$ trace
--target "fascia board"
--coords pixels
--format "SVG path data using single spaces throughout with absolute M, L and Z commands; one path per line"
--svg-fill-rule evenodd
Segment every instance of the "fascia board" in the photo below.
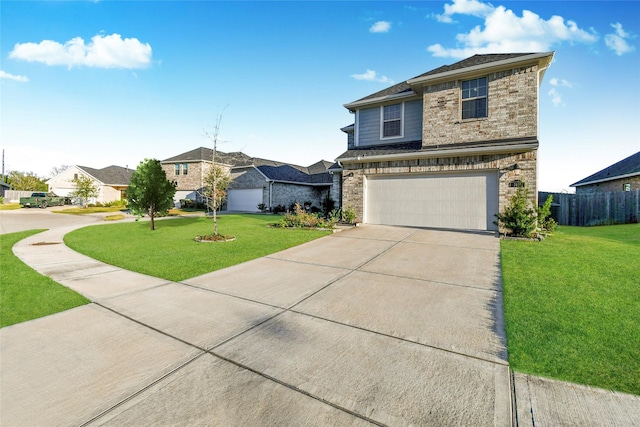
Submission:
M 387 102 L 391 102 L 395 101 L 402 100 L 406 101 L 412 99 L 410 98 L 420 99 L 420 95 L 415 93 L 407 93 L 403 92 L 404 93 L 395 94 L 374 98 L 358 101 L 342 105 L 349 110 L 352 111 L 358 107 L 373 105 L 379 105 Z
M 101 185 L 105 185 L 105 183 L 104 183 L 80 167 L 78 166 L 76 166 L 76 168 L 88 177 L 92 179 Z
M 503 146 L 485 147 L 452 148 L 446 149 L 423 151 L 416 151 L 408 153 L 403 153 L 383 155 L 363 156 L 340 159 L 340 163 L 357 163 L 375 161 L 404 160 L 427 158 L 449 157 L 453 157 L 473 155 L 484 155 L 510 153 L 522 153 L 532 151 L 538 148 L 539 144 L 537 143 L 517 144 Z
M 231 171 L 243 169 L 250 169 L 252 168 L 256 170 L 265 180 L 266 181 L 274 181 L 269 178 L 259 169 L 254 165 L 246 165 L 242 166 L 235 166 L 231 167 Z
M 331 183 L 307 183 L 291 181 L 277 180 L 271 180 L 271 182 L 275 183 L 290 184 L 295 185 L 316 186 L 330 186 L 333 184 Z
M 597 180 L 590 181 L 578 184 L 578 183 L 571 184 L 570 187 L 580 187 L 582 186 L 595 184 L 599 183 L 612 181 L 620 179 L 629 178 L 633 177 L 640 176 L 640 172 L 636 172 L 628 174 L 615 176 Z
M 476 74 L 482 71 L 487 72 L 492 69 L 504 68 L 506 66 L 518 64 L 524 64 L 539 61 L 544 58 L 549 57 L 547 63 L 553 60 L 554 52 L 547 52 L 543 53 L 539 53 L 502 60 L 454 70 L 448 71 L 441 73 L 415 78 L 406 81 L 410 86 L 419 85 L 424 85 L 428 83 L 432 84 L 446 80 L 450 80 L 451 77 L 456 76 L 463 77 L 461 76 Z

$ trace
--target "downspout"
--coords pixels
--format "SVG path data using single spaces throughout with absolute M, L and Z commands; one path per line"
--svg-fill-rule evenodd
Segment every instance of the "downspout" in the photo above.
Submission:
M 553 59 L 553 55 L 551 59 L 547 65 L 538 69 L 537 74 L 537 115 L 536 120 L 537 118 L 536 131 L 536 139 L 538 139 L 539 132 L 540 126 L 540 95 L 541 77 L 541 73 L 549 68 Z M 537 159 L 535 163 L 536 167 L 535 172 L 536 180 L 535 203 L 536 208 L 539 202 L 538 197 L 538 164 Z M 539 139 L 538 142 L 539 145 Z

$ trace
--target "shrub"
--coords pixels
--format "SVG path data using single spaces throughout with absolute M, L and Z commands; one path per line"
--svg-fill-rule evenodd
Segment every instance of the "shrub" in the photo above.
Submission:
M 293 212 L 287 212 L 278 225 L 282 227 L 309 228 L 333 228 L 336 222 L 327 221 L 315 214 L 306 212 L 299 203 L 296 203 Z
M 518 237 L 529 237 L 535 229 L 536 225 L 537 215 L 536 210 L 532 208 L 529 198 L 529 189 L 525 186 L 520 186 L 510 200 L 509 205 L 505 208 L 504 213 L 496 215 L 499 223 L 502 227 L 510 231 L 508 234 Z
M 264 212 L 266 209 L 266 204 L 262 203 L 259 203 L 257 206 L 258 209 L 262 212 Z
M 550 194 L 542 206 L 538 206 L 537 211 L 538 226 L 542 230 L 551 233 L 556 229 L 557 223 L 554 219 L 550 217 L 551 211 L 551 205 L 554 197 Z
M 342 211 L 342 219 L 345 223 L 349 224 L 353 224 L 355 221 L 356 216 L 355 211 L 351 206 L 347 205 Z
M 285 206 L 280 204 L 280 205 L 275 206 L 272 210 L 274 214 L 278 214 L 286 212 L 287 210 Z
M 335 207 L 335 201 L 331 198 L 329 192 L 325 197 L 322 202 L 322 210 L 325 216 L 325 217 L 329 218 L 331 213 L 334 211 Z

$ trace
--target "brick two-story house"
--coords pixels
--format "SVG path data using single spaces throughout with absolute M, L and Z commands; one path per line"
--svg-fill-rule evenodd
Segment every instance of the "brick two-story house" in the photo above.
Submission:
M 333 180 L 328 170 L 332 163 L 325 161 L 320 161 L 310 166 L 306 167 L 270 160 L 251 157 L 241 152 L 228 153 L 217 151 L 215 163 L 231 175 L 232 181 L 228 189 L 227 200 L 221 209 L 231 211 L 257 212 L 259 204 L 263 204 L 268 211 L 279 205 L 287 207 L 296 202 L 303 204 L 308 201 L 312 206 L 321 207 L 323 199 L 331 192 Z M 213 166 L 213 149 L 201 147 L 164 160 L 161 163 L 168 179 L 177 183 L 175 198 L 176 205 L 182 199 L 201 200 L 205 178 Z
M 519 185 L 527 184 L 534 204 L 537 193 L 536 178 L 538 139 L 538 100 L 541 81 L 554 56 L 554 52 L 477 55 L 453 64 L 440 67 L 345 105 L 355 117 L 355 123 L 342 129 L 348 136 L 348 150 L 336 159 L 342 167 L 342 206 L 354 208 L 358 220 L 366 223 L 476 230 L 497 230 L 495 214 L 502 211 Z

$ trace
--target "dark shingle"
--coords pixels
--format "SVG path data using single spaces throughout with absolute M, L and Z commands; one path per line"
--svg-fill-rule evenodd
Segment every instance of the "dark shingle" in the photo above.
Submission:
M 486 64 L 493 62 L 500 61 L 527 55 L 531 55 L 531 53 L 511 53 L 509 54 L 478 54 L 450 65 L 445 65 L 424 73 L 380 91 L 354 101 L 353 103 L 381 97 L 399 94 L 405 92 L 413 92 L 407 81 L 418 78 L 466 68 Z
M 640 174 L 640 151 L 630 156 L 575 183 L 571 185 L 572 187 L 586 185 L 595 181 L 604 181 L 616 179 L 622 176 L 637 174 Z
M 98 169 L 82 166 L 77 166 L 104 184 L 109 185 L 119 185 L 124 186 L 128 185 L 134 170 L 118 166 L 112 165 L 102 169 Z

